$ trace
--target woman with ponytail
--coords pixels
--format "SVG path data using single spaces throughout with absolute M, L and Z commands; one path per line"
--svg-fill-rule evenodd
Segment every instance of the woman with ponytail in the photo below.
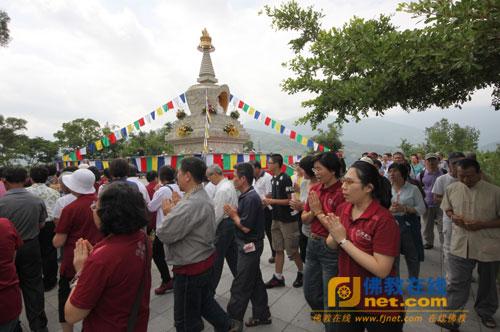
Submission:
M 333 249 L 338 249 L 338 277 L 345 277 L 360 277 L 360 285 L 377 283 L 379 287 L 358 290 L 361 296 L 358 304 L 353 303 L 350 322 L 342 326 L 341 331 L 374 331 L 384 329 L 391 331 L 402 331 L 404 316 L 404 307 L 400 305 L 402 301 L 401 290 L 397 287 L 396 271 L 394 267 L 395 257 L 399 257 L 400 235 L 399 226 L 390 212 L 383 206 L 390 206 L 391 202 L 390 192 L 385 187 L 376 168 L 369 163 L 362 161 L 357 161 L 348 170 L 342 180 L 342 191 L 346 201 L 337 211 L 337 215 L 329 214 L 326 219 L 329 235 L 326 242 Z M 375 316 L 379 319 L 356 319 L 356 316 Z M 365 293 L 377 300 L 365 302 Z M 387 306 L 376 306 L 382 302 L 386 302 Z M 388 299 L 380 302 L 378 298 Z M 383 317 L 391 319 L 384 321 Z

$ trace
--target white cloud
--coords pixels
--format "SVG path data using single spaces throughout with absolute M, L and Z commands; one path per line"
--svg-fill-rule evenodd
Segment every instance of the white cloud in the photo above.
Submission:
M 206 27 L 212 36 L 216 51 L 211 55 L 219 83 L 228 85 L 234 94 L 273 117 L 281 119 L 304 114 L 299 102 L 308 96 L 302 95 L 290 96 L 280 90 L 280 84 L 290 73 L 280 64 L 292 56 L 287 45 L 292 33 L 274 31 L 270 26 L 270 18 L 256 15 L 266 3 L 277 4 L 269 1 L 228 1 L 224 0 L 204 1 L 158 1 L 138 2 L 134 1 L 60 0 L 33 1 L 23 0 L 7 0 L 4 9 L 10 14 L 12 41 L 8 48 L 0 48 L 0 114 L 28 119 L 28 135 L 51 138 L 63 123 L 80 117 L 97 119 L 101 124 L 110 123 L 124 126 L 164 103 L 196 83 L 201 57 L 196 48 L 202 28 Z M 301 3 L 325 9 L 324 27 L 341 26 L 354 15 L 374 19 L 380 13 L 393 14 L 399 0 L 369 1 L 363 0 L 301 1 Z M 416 23 L 403 14 L 396 14 L 393 21 L 403 29 Z M 487 105 L 489 101 L 487 96 L 480 98 L 480 103 Z M 173 114 L 163 119 L 173 120 Z M 161 125 L 164 120 L 155 122 Z

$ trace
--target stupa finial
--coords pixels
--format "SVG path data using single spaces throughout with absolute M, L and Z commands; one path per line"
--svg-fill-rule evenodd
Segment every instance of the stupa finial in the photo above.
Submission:
M 200 43 L 198 47 L 198 50 L 203 53 L 203 56 L 198 79 L 196 80 L 200 83 L 217 83 L 217 79 L 216 79 L 210 55 L 211 52 L 216 51 L 212 44 L 212 39 L 209 34 L 205 27 L 202 31 L 202 35 L 200 38 Z

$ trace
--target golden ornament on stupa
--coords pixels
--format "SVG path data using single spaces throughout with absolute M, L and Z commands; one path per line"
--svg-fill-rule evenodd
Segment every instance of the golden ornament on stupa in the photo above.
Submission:
M 203 51 L 208 51 L 213 52 L 215 49 L 212 45 L 211 41 L 212 39 L 209 34 L 206 28 L 205 27 L 202 31 L 202 35 L 200 38 L 200 43 L 198 47 L 198 50 Z

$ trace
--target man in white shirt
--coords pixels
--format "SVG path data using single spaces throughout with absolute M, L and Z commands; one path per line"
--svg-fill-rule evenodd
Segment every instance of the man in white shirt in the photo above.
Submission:
M 162 207 L 162 204 L 164 200 L 172 199 L 175 191 L 182 198 L 182 193 L 179 187 L 175 182 L 175 170 L 168 166 L 162 166 L 159 171 L 159 175 L 161 186 L 154 194 L 147 206 L 149 211 L 156 214 L 156 229 L 160 228 L 164 218 Z M 165 256 L 164 246 L 160 239 L 156 235 L 153 243 L 153 259 L 160 273 L 162 281 L 160 286 L 155 289 L 155 295 L 162 295 L 169 291 L 173 290 L 173 280 L 170 275 L 166 261 Z
M 232 206 L 238 206 L 238 200 L 237 194 L 232 182 L 225 178 L 219 165 L 215 164 L 208 167 L 206 171 L 206 176 L 212 184 L 216 186 L 215 194 L 213 199 L 215 210 L 216 231 L 215 244 L 217 255 L 214 264 L 212 279 L 212 284 L 215 291 L 219 283 L 223 268 L 225 258 L 233 275 L 236 276 L 237 260 L 237 248 L 234 240 L 235 232 L 235 227 L 234 223 L 224 211 L 224 205 L 228 204 Z
M 254 174 L 255 178 L 254 183 L 254 188 L 261 198 L 261 200 L 265 199 L 267 195 L 271 194 L 272 190 L 272 186 L 271 181 L 273 176 L 267 172 L 262 170 L 260 162 L 255 160 L 251 160 L 250 163 L 254 168 Z M 272 207 L 269 205 L 264 207 L 265 229 L 266 236 L 267 236 L 272 253 L 272 257 L 269 258 L 269 263 L 274 264 L 275 258 L 276 253 L 272 246 L 272 236 L 271 231 L 272 219 L 272 215 L 271 211 Z
M 129 173 L 127 179 L 129 181 L 137 184 L 137 186 L 144 199 L 147 205 L 150 201 L 149 195 L 146 187 L 144 183 L 140 181 L 139 177 L 137 175 L 137 168 L 133 165 L 129 165 Z

